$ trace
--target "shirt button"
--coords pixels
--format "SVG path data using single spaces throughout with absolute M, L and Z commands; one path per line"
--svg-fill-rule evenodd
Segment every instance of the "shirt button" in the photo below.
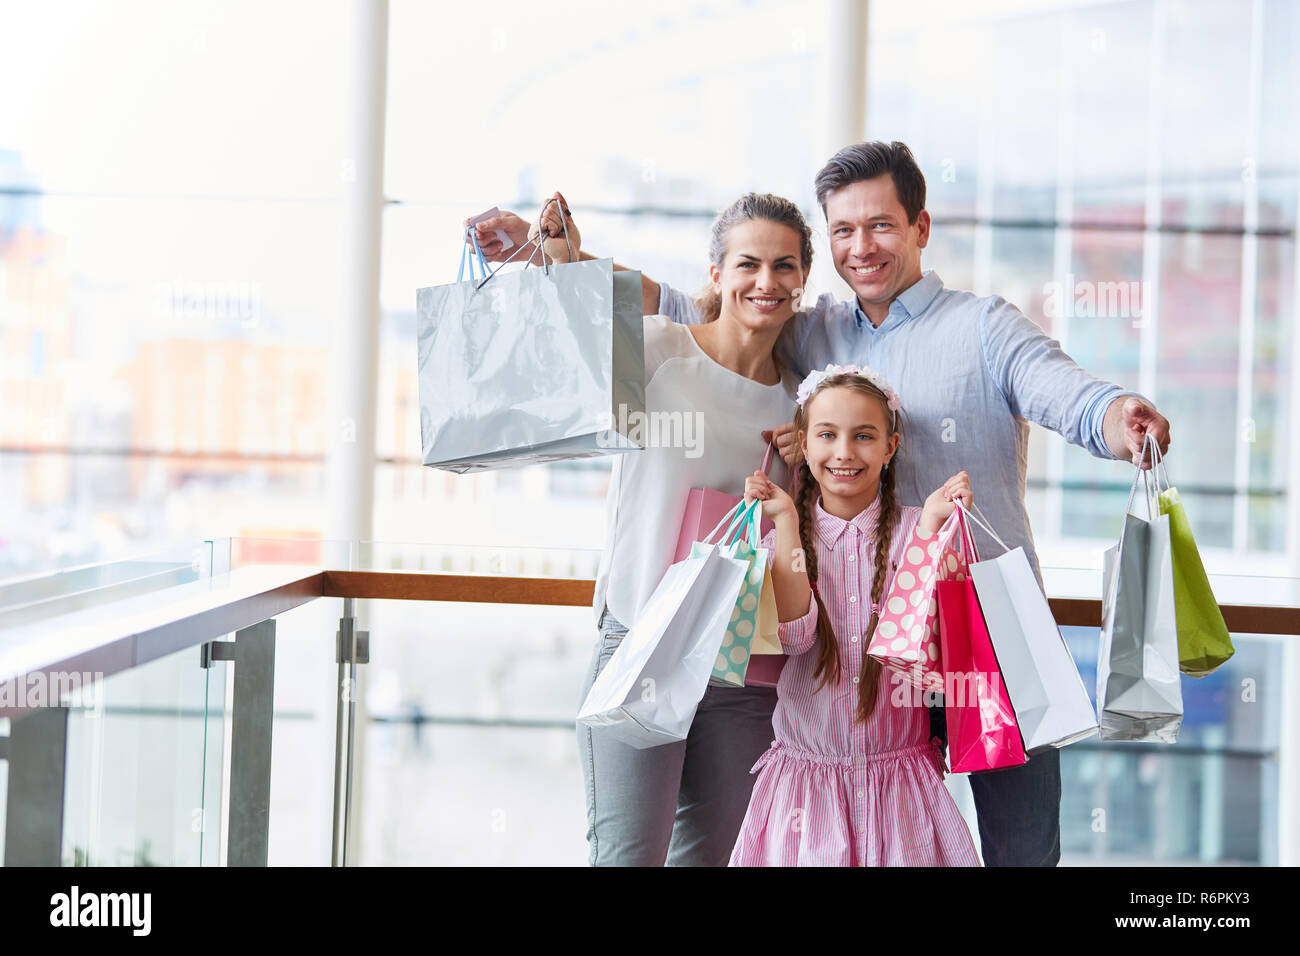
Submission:
M 856 795 L 860 798 L 864 796 L 864 792 L 860 790 L 858 790 Z
M 856 603 L 858 597 L 854 596 L 850 596 L 850 603 Z
M 847 559 L 850 563 L 851 562 L 855 561 L 855 556 L 853 555 L 849 555 Z
M 859 825 L 858 830 L 859 834 L 865 832 L 865 826 L 863 825 Z
M 854 676 L 851 681 L 855 684 L 859 683 L 859 678 L 858 676 Z
M 851 639 L 851 642 L 856 643 L 858 642 L 858 636 L 854 635 Z

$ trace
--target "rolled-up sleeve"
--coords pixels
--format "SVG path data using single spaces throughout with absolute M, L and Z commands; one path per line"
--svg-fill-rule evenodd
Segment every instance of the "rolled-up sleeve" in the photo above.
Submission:
M 812 649 L 816 643 L 818 619 L 818 604 L 810 595 L 808 611 L 801 617 L 791 621 L 778 624 L 778 635 L 785 653 L 791 656 L 802 654 Z
M 665 283 L 658 283 L 660 291 L 659 314 L 667 316 L 676 323 L 690 325 L 703 323 L 703 318 L 696 307 L 693 297 L 674 289 Z
M 980 318 L 981 341 L 987 368 L 1008 406 L 1014 414 L 1057 432 L 1071 443 L 1082 447 L 1096 458 L 1114 459 L 1105 438 L 1104 425 L 1106 411 L 1116 398 L 1127 395 L 1142 396 L 1096 377 L 1082 368 L 1044 331 L 1015 307 L 1000 297 L 992 296 Z

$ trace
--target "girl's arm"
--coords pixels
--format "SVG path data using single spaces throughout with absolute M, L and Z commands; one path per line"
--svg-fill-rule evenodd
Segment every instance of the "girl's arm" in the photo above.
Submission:
M 772 520 L 775 527 L 775 537 L 772 547 L 771 570 L 779 623 L 783 624 L 798 621 L 809 613 L 811 603 L 811 590 L 806 570 L 806 560 L 801 545 L 798 513 L 792 498 L 761 471 L 757 471 L 746 480 L 745 497 L 747 501 L 757 498 L 762 502 L 762 515 Z
M 806 570 L 806 561 L 801 547 L 798 516 L 791 501 L 791 508 L 772 517 L 776 533 L 773 551 L 772 574 L 779 623 L 789 623 L 805 616 L 811 604 L 811 590 Z

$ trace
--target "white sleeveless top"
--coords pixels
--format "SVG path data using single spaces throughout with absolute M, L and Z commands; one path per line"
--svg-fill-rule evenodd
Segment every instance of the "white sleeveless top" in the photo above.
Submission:
M 786 369 L 780 385 L 766 386 L 718 365 L 698 346 L 688 327 L 656 314 L 644 318 L 646 417 L 641 428 L 645 449 L 615 456 L 606 503 L 606 542 L 596 582 L 594 608 L 598 619 L 603 606 L 626 627 L 631 627 L 672 562 L 690 489 L 707 488 L 742 497 L 746 478 L 760 467 L 766 447 L 760 433 L 792 421 L 798 380 Z M 774 482 L 788 489 L 788 469 L 775 453 L 767 471 Z

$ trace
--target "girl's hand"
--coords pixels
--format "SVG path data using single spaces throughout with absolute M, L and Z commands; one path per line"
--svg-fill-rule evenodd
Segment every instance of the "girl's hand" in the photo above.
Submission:
M 543 239 L 543 248 L 547 257 L 554 262 L 565 263 L 578 260 L 581 241 L 581 237 L 564 198 L 558 190 L 551 199 L 546 201 L 544 210 L 540 217 L 540 230 L 538 223 L 534 222 L 528 232 L 529 241 L 534 241 L 540 235 Z
M 774 483 L 761 471 L 756 472 L 746 480 L 745 491 L 745 499 L 747 503 L 756 499 L 762 501 L 761 512 L 763 517 L 774 519 L 784 514 L 795 515 L 796 511 L 794 502 L 790 495 Z
M 933 492 L 926 500 L 919 524 L 920 530 L 927 534 L 937 531 L 954 511 L 956 501 L 960 501 L 965 508 L 969 509 L 973 503 L 973 497 L 970 486 L 968 472 L 962 471 L 948 479 L 943 486 Z

